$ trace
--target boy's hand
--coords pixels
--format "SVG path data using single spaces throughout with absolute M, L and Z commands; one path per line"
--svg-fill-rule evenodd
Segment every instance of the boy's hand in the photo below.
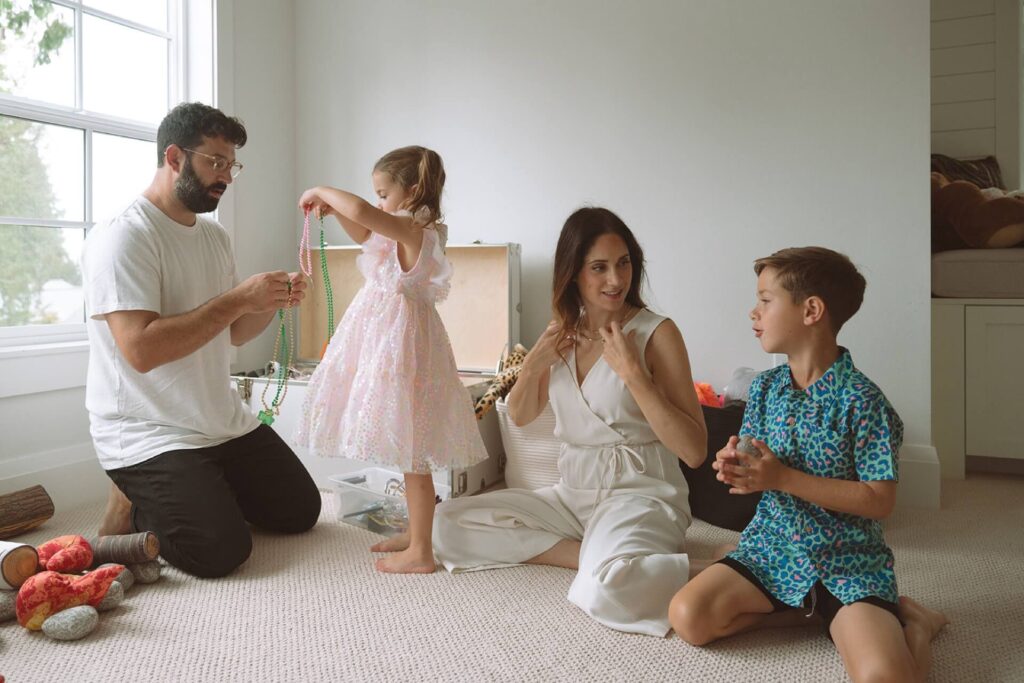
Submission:
M 725 446 L 717 452 L 715 460 L 712 464 L 712 468 L 720 473 L 715 477 L 720 481 L 725 481 L 722 476 L 722 469 L 724 465 L 739 465 L 739 456 L 736 447 L 738 440 L 738 436 L 731 436 L 729 440 Z
M 761 455 L 755 456 L 736 451 L 737 438 L 732 437 L 726 447 L 719 451 L 713 466 L 718 472 L 717 479 L 729 485 L 731 494 L 747 494 L 760 491 L 780 489 L 788 469 L 762 440 L 752 439 L 751 443 Z

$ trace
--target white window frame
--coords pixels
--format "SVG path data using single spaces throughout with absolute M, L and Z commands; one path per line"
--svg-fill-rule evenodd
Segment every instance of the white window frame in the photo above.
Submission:
M 82 107 L 83 95 L 81 86 L 83 75 L 81 29 L 84 15 L 90 15 L 167 40 L 168 58 L 168 101 L 172 106 L 190 93 L 188 85 L 189 65 L 189 5 L 195 2 L 210 2 L 214 0 L 168 0 L 168 31 L 156 29 L 91 8 L 80 0 L 50 0 L 52 4 L 73 9 L 76 61 L 75 107 L 49 104 L 12 95 L 0 94 L 0 114 L 41 123 L 65 126 L 84 131 L 84 221 L 41 220 L 18 217 L 0 216 L 0 225 L 33 225 L 43 227 L 83 229 L 87 235 L 96 219 L 92 211 L 92 136 L 96 133 L 115 135 L 150 142 L 156 141 L 158 123 L 149 124 L 86 111 Z M 35 356 L 47 346 L 61 353 L 71 344 L 85 347 L 87 343 L 86 322 L 67 324 L 0 327 L 0 355 L 23 356 L 26 352 Z M 209 38 L 217 41 L 216 2 L 213 6 L 214 32 Z M 139 178 L 139 192 L 148 184 L 150 178 Z M 213 68 L 214 94 L 216 90 L 216 63 Z M 218 50 L 215 42 L 213 52 L 215 62 Z

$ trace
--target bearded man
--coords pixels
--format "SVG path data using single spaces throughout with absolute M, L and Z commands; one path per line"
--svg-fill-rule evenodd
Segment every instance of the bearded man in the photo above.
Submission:
M 230 348 L 250 341 L 268 326 L 277 309 L 299 303 L 307 286 L 301 274 L 279 271 L 256 274 L 240 283 L 228 235 L 219 223 L 207 216 L 242 169 L 235 152 L 246 143 L 247 133 L 240 120 L 201 103 L 182 103 L 169 112 L 159 126 L 157 138 L 158 164 L 152 184 L 118 215 L 93 227 L 86 240 L 82 263 L 90 352 L 86 391 L 91 434 L 100 464 L 113 482 L 100 535 L 153 530 L 160 542 L 162 557 L 173 566 L 199 577 L 227 575 L 249 557 L 253 546 L 249 525 L 287 534 L 310 530 L 319 516 L 321 501 L 316 485 L 292 450 L 267 425 L 261 424 L 243 404 L 230 382 Z

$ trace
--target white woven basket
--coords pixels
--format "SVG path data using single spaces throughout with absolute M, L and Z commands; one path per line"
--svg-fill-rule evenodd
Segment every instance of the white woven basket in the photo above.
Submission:
M 509 417 L 506 403 L 504 398 L 495 403 L 501 437 L 506 452 L 505 481 L 508 488 L 517 488 L 536 489 L 556 484 L 559 478 L 557 463 L 562 443 L 554 437 L 555 419 L 550 403 L 534 421 L 523 427 L 516 426 Z

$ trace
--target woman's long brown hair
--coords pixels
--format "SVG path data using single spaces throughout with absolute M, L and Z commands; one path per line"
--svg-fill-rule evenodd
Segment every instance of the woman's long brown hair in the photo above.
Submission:
M 563 333 L 567 334 L 574 330 L 579 322 L 582 303 L 576 280 L 582 268 L 585 257 L 600 236 L 606 234 L 617 234 L 626 245 L 632 266 L 632 277 L 626 297 L 626 303 L 638 308 L 646 307 L 641 295 L 642 284 L 645 280 L 644 259 L 643 251 L 632 232 L 618 216 L 608 209 L 596 207 L 586 207 L 577 210 L 567 218 L 560 234 L 554 259 L 552 308 L 556 320 L 560 322 Z

